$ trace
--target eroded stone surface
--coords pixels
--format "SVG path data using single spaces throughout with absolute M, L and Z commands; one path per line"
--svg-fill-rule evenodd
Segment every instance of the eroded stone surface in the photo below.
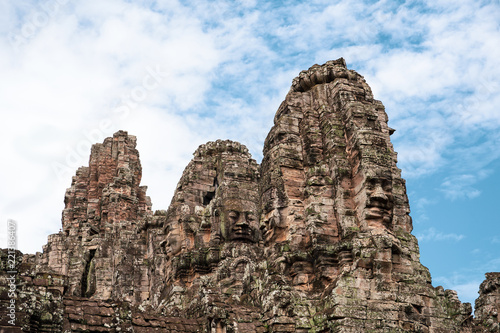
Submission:
M 486 278 L 480 286 L 479 297 L 475 303 L 475 315 L 477 323 L 491 332 L 500 332 L 500 273 L 486 273 Z
M 432 286 L 429 271 L 420 263 L 417 239 L 411 234 L 412 224 L 405 186 L 390 139 L 393 129 L 389 128 L 383 104 L 376 100 L 362 76 L 347 68 L 342 58 L 300 73 L 276 114 L 274 124 L 265 141 L 263 162 L 258 166 L 244 145 L 230 140 L 210 142 L 199 147 L 182 175 L 168 210 L 152 212 L 146 188 L 140 186 L 141 170 L 135 137 L 121 131 L 92 148 L 89 166 L 79 169 L 66 193 L 61 232 L 50 236 L 43 252 L 24 256 L 15 276 L 20 310 L 16 330 L 48 332 L 72 331 L 199 332 L 481 332 L 498 330 L 499 290 L 498 273 L 489 273 L 476 303 L 476 320 L 471 317 L 471 304 L 461 304 L 454 291 Z M 0 273 L 1 303 L 8 306 L 9 272 L 4 265 Z M 0 328 L 14 329 L 2 318 Z M 8 252 L 2 251 L 2 264 Z

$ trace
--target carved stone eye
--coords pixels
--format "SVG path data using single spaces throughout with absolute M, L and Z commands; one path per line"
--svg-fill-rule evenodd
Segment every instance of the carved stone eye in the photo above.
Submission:
M 235 211 L 230 211 L 228 215 L 229 217 L 229 218 L 237 220 L 235 219 L 238 219 L 239 215 L 239 213 Z
M 385 191 L 390 191 L 392 188 L 392 182 L 389 180 L 385 180 L 382 182 L 382 186 Z
M 368 178 L 365 184 L 366 188 L 369 189 L 374 189 L 376 187 L 377 183 L 377 179 L 375 178 Z

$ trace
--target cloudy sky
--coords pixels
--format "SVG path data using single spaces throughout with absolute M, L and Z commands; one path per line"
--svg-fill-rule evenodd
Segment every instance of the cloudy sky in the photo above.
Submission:
M 414 233 L 419 239 L 422 263 L 430 269 L 434 284 L 457 290 L 462 301 L 473 302 L 485 272 L 500 271 L 500 217 L 498 213 L 500 178 L 500 1 L 463 0 L 403 1 L 267 1 L 251 0 L 229 1 L 39 0 L 0 1 L 0 152 L 0 218 L 5 226 L 0 231 L 2 247 L 6 245 L 6 226 L 9 218 L 18 222 L 18 249 L 32 253 L 41 250 L 49 234 L 59 232 L 65 191 L 78 166 L 88 165 L 90 146 L 121 129 L 137 136 L 143 169 L 142 184 L 148 186 L 154 209 L 166 209 L 182 172 L 198 145 L 214 139 L 231 139 L 245 143 L 257 161 L 261 161 L 263 142 L 272 124 L 273 116 L 296 75 L 316 63 L 344 57 L 349 67 L 364 76 L 378 99 L 384 103 L 390 119 L 389 125 L 397 130 L 392 138 L 407 185 L 414 224 Z

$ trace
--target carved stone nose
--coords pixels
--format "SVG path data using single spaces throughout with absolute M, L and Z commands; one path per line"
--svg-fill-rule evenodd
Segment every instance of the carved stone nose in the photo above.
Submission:
M 236 225 L 237 226 L 248 226 L 249 224 L 245 216 L 240 216 L 240 217 L 237 222 Z
M 377 186 L 371 195 L 370 194 L 371 199 L 377 199 L 381 201 L 388 201 L 388 199 L 387 195 L 386 195 L 381 187 L 382 186 Z

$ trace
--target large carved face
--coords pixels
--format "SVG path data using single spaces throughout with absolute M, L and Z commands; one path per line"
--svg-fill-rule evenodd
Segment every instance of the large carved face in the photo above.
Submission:
M 258 242 L 258 225 L 257 208 L 255 203 L 251 201 L 240 199 L 228 199 L 223 201 L 222 212 L 222 218 L 225 224 L 220 227 L 224 238 L 230 241 L 235 241 Z
M 168 228 L 167 233 L 166 239 L 164 243 L 164 250 L 167 255 L 168 258 L 171 258 L 180 252 L 181 248 L 181 237 L 179 225 L 178 223 L 172 223 L 170 227 Z
M 381 223 L 385 225 L 390 225 L 392 218 L 393 199 L 392 190 L 392 180 L 385 178 L 376 176 L 374 177 L 368 177 L 365 182 L 365 188 L 367 196 L 367 199 L 365 211 L 365 219 Z

